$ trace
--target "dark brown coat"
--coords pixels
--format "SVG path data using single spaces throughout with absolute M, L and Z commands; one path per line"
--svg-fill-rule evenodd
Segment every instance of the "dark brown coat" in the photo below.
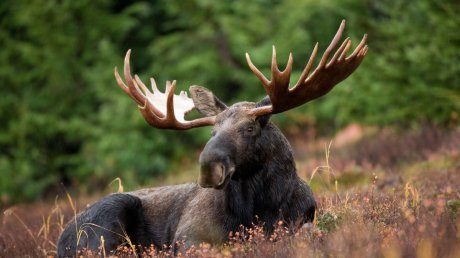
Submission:
M 185 240 L 187 245 L 197 244 L 204 242 L 219 244 L 225 242 L 229 233 L 240 230 L 240 226 L 251 227 L 253 223 L 263 223 L 267 234 L 271 233 L 275 224 L 281 219 L 294 228 L 313 220 L 316 204 L 309 186 L 297 176 L 291 147 L 286 139 L 276 126 L 269 122 L 269 116 L 255 117 L 247 114 L 246 110 L 255 106 L 255 103 L 239 103 L 227 108 L 220 102 L 215 105 L 206 105 L 205 110 L 196 102 L 198 110 L 204 114 L 219 113 L 213 131 L 213 135 L 206 145 L 200 156 L 201 172 L 197 183 L 145 189 L 127 193 L 110 195 L 99 201 L 77 216 L 77 227 L 71 221 L 59 239 L 58 248 L 59 256 L 74 256 L 77 249 L 76 227 L 85 230 L 78 244 L 78 249 L 84 248 L 97 249 L 100 245 L 100 235 L 104 236 L 106 249 L 111 250 L 126 240 L 119 236 L 125 231 L 133 243 L 145 245 L 153 244 L 157 247 L 173 246 L 176 241 Z M 257 105 L 262 105 L 269 100 L 265 100 Z M 204 103 L 210 99 L 203 99 Z

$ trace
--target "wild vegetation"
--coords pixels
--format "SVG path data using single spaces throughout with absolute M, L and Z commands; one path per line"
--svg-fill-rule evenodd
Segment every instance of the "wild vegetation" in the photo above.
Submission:
M 447 131 L 428 126 L 418 131 L 403 133 L 388 129 L 378 132 L 371 128 L 364 128 L 354 125 L 340 132 L 332 141 L 341 146 L 329 145 L 329 139 L 320 139 L 314 143 L 306 144 L 304 139 L 295 145 L 300 174 L 313 187 L 318 204 L 317 217 L 313 224 L 305 226 L 294 235 L 288 234 L 282 222 L 270 238 L 264 237 L 261 227 L 235 232 L 225 246 L 213 247 L 205 243 L 187 250 L 179 255 L 189 257 L 303 257 L 307 256 L 384 257 L 458 257 L 460 242 L 460 151 L 460 130 Z M 63 229 L 65 222 L 88 204 L 95 201 L 97 197 L 72 197 L 64 194 L 53 202 L 37 203 L 33 205 L 19 205 L 4 212 L 0 229 L 0 256 L 8 257 L 28 255 L 41 256 L 54 255 L 58 235 Z M 156 250 L 152 247 L 132 247 L 128 241 L 114 254 L 121 257 L 135 257 L 135 250 L 142 257 L 167 257 L 173 255 L 167 251 Z M 174 181 L 188 181 L 199 171 L 195 168 L 185 174 L 172 176 Z M 85 257 L 110 256 L 109 252 L 101 249 L 98 253 L 81 253 Z M 107 191 L 124 191 L 118 181 Z M 315 155 L 305 157 L 306 150 Z M 163 180 L 167 184 L 171 183 L 171 178 Z

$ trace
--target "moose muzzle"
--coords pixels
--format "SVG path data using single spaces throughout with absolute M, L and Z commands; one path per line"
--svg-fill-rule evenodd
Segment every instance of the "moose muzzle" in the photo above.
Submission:
M 234 145 L 228 144 L 226 139 L 223 137 L 214 137 L 207 143 L 203 151 L 200 156 L 201 171 L 199 177 L 198 182 L 201 187 L 209 188 L 222 189 L 227 185 L 235 171 L 235 166 L 232 158 L 233 154 Z

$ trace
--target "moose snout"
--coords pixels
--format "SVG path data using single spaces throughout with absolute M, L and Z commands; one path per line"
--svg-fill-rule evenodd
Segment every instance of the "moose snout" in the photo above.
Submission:
M 233 164 L 226 162 L 225 163 L 221 162 L 213 162 L 209 163 L 201 164 L 201 169 L 199 177 L 198 182 L 201 187 L 208 188 L 223 189 L 228 183 L 235 170 L 235 166 Z
M 200 156 L 200 161 L 201 169 L 199 177 L 198 182 L 201 187 L 221 189 L 225 187 L 230 179 L 235 170 L 235 166 L 232 160 L 232 155 L 231 149 L 225 148 L 225 144 L 222 143 L 219 138 L 215 138 L 208 142 Z

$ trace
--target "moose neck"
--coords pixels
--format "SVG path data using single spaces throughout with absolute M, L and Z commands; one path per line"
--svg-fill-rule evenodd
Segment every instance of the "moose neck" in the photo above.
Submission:
M 258 143 L 260 147 L 257 157 L 243 165 L 237 166 L 234 176 L 225 190 L 225 203 L 227 211 L 226 226 L 228 231 L 236 231 L 240 225 L 248 227 L 258 218 L 267 223 L 275 222 L 279 216 L 279 210 L 292 193 L 294 184 L 291 182 L 299 179 L 297 176 L 291 147 L 284 135 L 273 124 L 269 123 L 263 131 Z

